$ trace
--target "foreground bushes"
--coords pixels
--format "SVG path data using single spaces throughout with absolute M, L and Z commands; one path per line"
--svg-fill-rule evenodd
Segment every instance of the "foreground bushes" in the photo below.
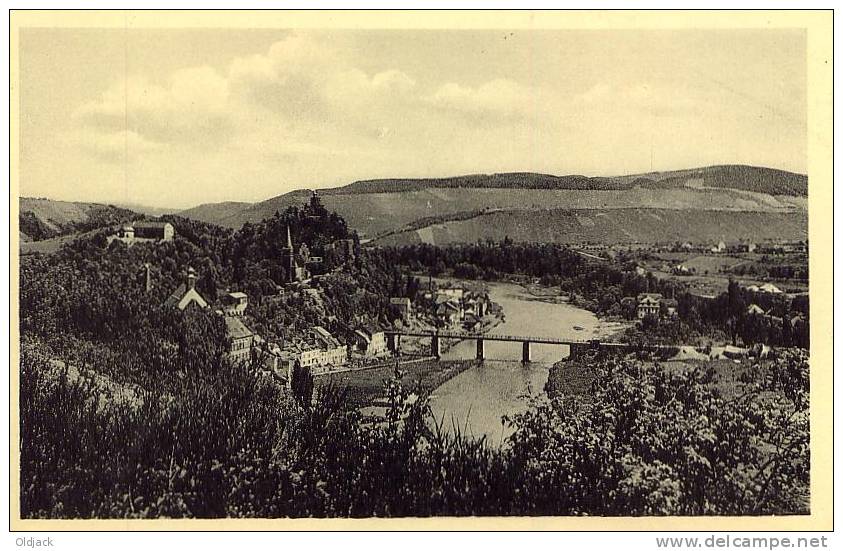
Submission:
M 655 366 L 610 359 L 596 361 L 590 403 L 571 399 L 543 402 L 511 420 L 517 430 L 502 450 L 461 435 L 447 434 L 431 422 L 424 401 L 407 409 L 405 418 L 374 427 L 361 424 L 359 416 L 343 407 L 341 392 L 328 387 L 312 404 L 296 404 L 276 382 L 243 368 L 224 365 L 216 372 L 201 372 L 164 392 L 147 391 L 131 402 L 100 401 L 97 388 L 83 379 L 69 380 L 32 351 L 24 351 L 21 368 L 21 506 L 24 517 L 214 517 L 498 515 L 548 515 L 753 514 L 803 512 L 808 473 L 807 390 L 800 382 L 808 366 L 804 356 L 789 357 L 772 382 L 754 382 L 740 398 L 726 402 L 712 391 L 705 373 L 669 373 Z M 770 383 L 787 389 L 793 400 L 771 392 Z

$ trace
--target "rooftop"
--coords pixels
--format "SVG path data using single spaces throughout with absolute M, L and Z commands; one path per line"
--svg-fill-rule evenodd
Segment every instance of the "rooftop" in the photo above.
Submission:
M 224 318 L 226 327 L 227 335 L 232 338 L 235 339 L 248 337 L 253 335 L 253 333 L 239 318 L 228 316 Z
M 134 225 L 135 228 L 163 228 L 168 225 L 172 225 L 168 222 L 164 222 L 146 221 L 144 222 L 135 222 Z

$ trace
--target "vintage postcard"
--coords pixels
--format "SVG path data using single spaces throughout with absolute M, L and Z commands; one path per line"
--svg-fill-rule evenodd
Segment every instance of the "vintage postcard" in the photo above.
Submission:
M 832 522 L 832 11 L 498 12 L 12 11 L 11 16 L 11 526 L 13 530 L 829 530 Z

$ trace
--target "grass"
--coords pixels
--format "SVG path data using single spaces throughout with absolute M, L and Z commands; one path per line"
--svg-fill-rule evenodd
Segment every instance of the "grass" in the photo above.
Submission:
M 20 254 L 23 255 L 39 253 L 44 254 L 51 254 L 55 252 L 65 244 L 77 239 L 80 235 L 76 233 L 65 235 L 39 241 L 20 242 Z
M 375 399 L 384 396 L 384 383 L 394 376 L 394 368 L 390 366 L 371 369 L 331 374 L 316 378 L 316 384 L 317 388 L 327 385 L 331 383 L 346 390 L 348 403 L 351 407 L 360 407 L 371 405 Z M 475 360 L 455 361 L 440 361 L 430 360 L 401 366 L 401 383 L 404 388 L 411 391 L 418 389 L 422 391 L 431 391 L 459 373 L 477 364 Z
M 756 366 L 745 360 L 739 363 L 725 359 L 716 360 L 698 360 L 666 361 L 659 363 L 665 371 L 672 373 L 688 373 L 699 367 L 713 367 L 715 374 L 714 382 L 710 384 L 711 388 L 716 389 L 723 398 L 730 399 L 740 394 L 747 384 L 741 378 L 754 370 L 761 374 L 765 373 L 771 361 L 766 360 Z M 596 376 L 596 371 L 591 367 L 582 363 L 563 360 L 558 362 L 551 368 L 545 389 L 549 397 L 570 396 L 576 396 L 588 402 L 591 391 L 591 383 Z

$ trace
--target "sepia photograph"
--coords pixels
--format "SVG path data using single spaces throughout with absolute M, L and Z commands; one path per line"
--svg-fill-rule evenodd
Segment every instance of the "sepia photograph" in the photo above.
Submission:
M 694 519 L 696 527 L 829 527 L 831 523 L 831 118 L 830 49 L 832 12 L 553 12 L 39 12 L 12 12 L 12 319 L 12 526 L 62 527 L 107 520 L 175 522 L 223 518 L 232 531 L 248 520 L 314 520 L 313 530 L 343 518 L 345 528 L 379 529 L 383 519 L 406 519 L 406 528 L 449 529 L 556 526 L 681 528 Z M 547 525 L 505 524 L 531 517 L 547 519 Z

